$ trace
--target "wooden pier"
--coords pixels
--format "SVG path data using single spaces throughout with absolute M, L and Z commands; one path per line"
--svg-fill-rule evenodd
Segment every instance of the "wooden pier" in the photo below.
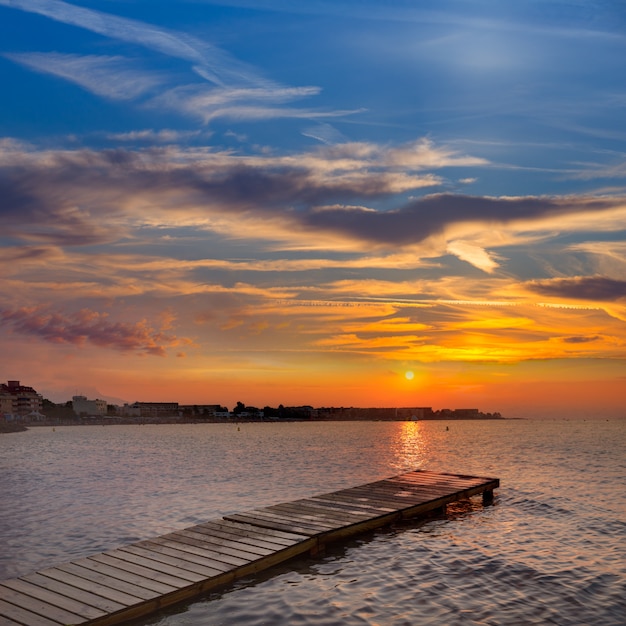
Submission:
M 446 504 L 481 494 L 485 503 L 492 502 L 494 489 L 499 486 L 499 479 L 437 473 L 419 470 L 364 485 L 228 516 L 172 533 L 73 561 L 14 579 L 0 581 L 0 626 L 53 626 L 76 624 L 106 626 L 145 616 L 172 604 L 187 600 L 212 589 L 261 571 L 299 555 L 318 552 L 327 544 L 402 520 L 426 515 L 435 511 L 445 511 Z

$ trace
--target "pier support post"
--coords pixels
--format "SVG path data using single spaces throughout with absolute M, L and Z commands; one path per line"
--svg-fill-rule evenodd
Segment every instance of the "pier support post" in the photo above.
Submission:
M 319 556 L 323 556 L 325 552 L 326 544 L 318 540 L 310 550 L 308 554 L 312 557 Z
M 493 490 L 488 490 L 490 491 L 484 491 L 482 494 L 482 501 L 484 506 L 487 506 L 493 504 L 494 498 L 494 494 Z

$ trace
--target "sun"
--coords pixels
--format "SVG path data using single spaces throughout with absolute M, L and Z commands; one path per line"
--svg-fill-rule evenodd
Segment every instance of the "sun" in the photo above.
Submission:
M 412 380 L 414 377 L 414 372 L 409 370 L 405 372 L 405 378 L 408 380 Z

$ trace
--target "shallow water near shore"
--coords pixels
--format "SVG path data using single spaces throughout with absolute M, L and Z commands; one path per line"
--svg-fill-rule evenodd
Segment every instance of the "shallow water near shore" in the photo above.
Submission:
M 478 421 L 264 423 L 138 426 L 43 427 L 0 437 L 0 546 L 0 579 L 14 577 L 58 563 L 237 512 L 377 480 L 416 468 L 501 478 L 493 506 L 483 507 L 479 498 L 449 508 L 446 517 L 394 526 L 332 547 L 322 556 L 299 559 L 143 620 L 142 624 L 179 625 L 432 625 L 626 624 L 626 420 L 588 421 L 516 420 Z

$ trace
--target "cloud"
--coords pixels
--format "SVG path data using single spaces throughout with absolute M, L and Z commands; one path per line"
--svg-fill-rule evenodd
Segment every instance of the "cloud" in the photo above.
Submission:
M 591 336 L 576 336 L 566 337 L 562 340 L 567 343 L 577 344 L 588 343 L 594 342 L 603 340 L 601 339 L 603 338 L 597 335 Z
M 97 209 L 90 200 L 91 193 L 84 187 L 78 192 L 81 184 L 72 174 L 83 176 L 83 183 L 87 182 L 86 178 L 92 179 L 96 190 L 95 178 L 105 182 L 94 172 L 88 173 L 90 166 L 81 168 L 81 173 L 72 165 L 81 160 L 76 154 L 55 154 L 48 163 L 45 157 L 40 161 L 40 155 L 13 149 L 4 154 L 0 148 L 0 214 L 4 237 L 16 237 L 23 241 L 39 243 L 50 243 L 60 245 L 83 245 L 105 242 L 120 235 L 110 220 L 105 226 L 96 217 Z
M 46 72 L 70 81 L 99 96 L 117 100 L 134 100 L 160 87 L 163 91 L 146 104 L 154 108 L 165 107 L 185 115 L 191 115 L 207 123 L 218 118 L 241 120 L 255 120 L 285 117 L 310 119 L 348 115 L 355 111 L 318 111 L 311 109 L 291 109 L 283 105 L 295 99 L 315 95 L 321 90 L 317 87 L 286 87 L 262 76 L 257 69 L 232 57 L 229 53 L 207 42 L 188 35 L 141 22 L 78 6 L 58 0 L 0 0 L 0 5 L 34 13 L 108 37 L 133 44 L 190 63 L 189 71 L 175 74 L 147 70 L 137 61 L 115 56 L 63 54 L 55 52 L 5 54 L 7 58 L 40 72 Z M 153 55 L 150 60 L 152 64 L 159 61 Z
M 121 322 L 110 322 L 106 314 L 86 309 L 70 314 L 50 310 L 43 307 L 26 307 L 15 310 L 0 309 L 0 324 L 8 327 L 15 333 L 39 338 L 49 343 L 78 345 L 91 344 L 95 346 L 109 348 L 124 352 L 134 352 L 157 356 L 166 356 L 166 348 L 191 343 L 190 340 L 165 332 L 168 328 L 165 323 L 161 329 L 152 328 L 146 320 L 132 324 Z
M 537 281 L 526 282 L 526 287 L 531 291 L 546 296 L 579 300 L 614 302 L 626 298 L 626 281 L 613 279 L 599 276 L 558 278 Z
M 0 262 L 7 264 L 17 262 L 24 263 L 31 261 L 38 262 L 42 261 L 46 262 L 57 256 L 54 249 L 38 246 L 21 246 L 13 248 L 0 248 Z M 8 264 L 4 269 L 5 277 L 9 270 Z
M 314 126 L 307 127 L 301 131 L 304 136 L 310 137 L 319 141 L 322 143 L 329 145 L 341 143 L 346 143 L 347 141 L 346 137 L 339 131 L 331 125 L 324 123 L 319 123 Z
M 111 133 L 106 135 L 106 139 L 117 142 L 135 142 L 158 143 L 174 143 L 181 140 L 196 136 L 201 132 L 199 131 L 180 131 L 168 129 L 164 129 L 157 131 L 150 129 L 145 129 L 120 133 Z
M 42 151 L 5 141 L 0 148 L 0 210 L 6 234 L 29 240 L 80 244 L 111 240 L 122 235 L 122 225 L 131 215 L 145 219 L 158 216 L 161 223 L 188 222 L 198 225 L 209 221 L 218 230 L 239 236 L 244 233 L 241 217 L 276 228 L 281 221 L 286 234 L 295 223 L 315 229 L 316 221 L 331 231 L 332 213 L 351 214 L 361 211 L 338 209 L 318 210 L 326 201 L 360 197 L 380 197 L 400 191 L 436 184 L 439 178 L 429 173 L 415 174 L 398 171 L 394 150 L 386 150 L 387 159 L 378 160 L 376 148 L 368 145 L 354 145 L 338 150 L 326 148 L 300 155 L 251 157 L 207 150 L 180 151 L 176 147 L 138 151 L 121 149 L 111 150 Z M 106 225 L 98 218 L 106 214 Z M 432 158 L 424 152 L 426 162 Z M 143 210 L 149 204 L 150 212 Z
M 448 252 L 484 271 L 491 274 L 499 265 L 485 249 L 470 242 L 455 240 L 448 243 Z
M 578 244 L 573 244 L 566 250 L 571 253 L 583 253 L 590 264 L 591 271 L 587 273 L 600 275 L 611 278 L 620 279 L 626 275 L 626 242 L 620 241 L 590 241 Z
M 424 240 L 431 236 L 443 234 L 447 226 L 474 223 L 484 232 L 487 226 L 504 225 L 523 220 L 530 223 L 541 218 L 570 214 L 586 207 L 584 202 L 568 199 L 529 197 L 505 198 L 444 194 L 433 194 L 409 202 L 397 209 L 385 211 L 349 210 L 339 207 L 324 211 L 313 211 L 302 217 L 303 221 L 320 230 L 329 229 L 373 243 L 384 245 L 406 245 Z M 598 200 L 594 206 L 612 208 L 615 201 Z M 484 255 L 480 262 L 483 267 L 495 267 Z M 475 259 L 477 249 L 473 247 Z M 467 257 L 468 249 L 466 244 L 465 251 Z
M 281 87 L 277 86 L 248 88 L 234 87 L 217 87 L 213 88 L 200 84 L 188 84 L 170 89 L 148 102 L 147 106 L 159 109 L 166 108 L 198 118 L 207 124 L 213 120 L 220 118 L 235 120 L 259 120 L 277 118 L 286 118 L 309 119 L 346 116 L 358 113 L 362 109 L 350 110 L 337 110 L 325 111 L 307 108 L 290 108 L 282 105 L 293 100 L 317 95 L 321 90 L 317 87 Z
M 554 238 L 562 231 L 607 231 L 625 222 L 626 200 L 618 197 L 484 197 L 440 192 L 408 200 L 402 194 L 444 183 L 437 170 L 480 161 L 422 140 L 399 146 L 383 146 L 365 142 L 323 146 L 293 155 L 246 155 L 203 148 L 181 149 L 175 145 L 141 150 L 122 149 L 108 150 L 41 151 L 11 142 L 0 144 L 0 213 L 5 234 L 26 242 L 65 245 L 79 245 L 108 242 L 131 236 L 139 225 L 156 228 L 190 227 L 214 232 L 231 239 L 260 239 L 275 249 L 324 249 L 365 251 L 378 257 L 409 250 L 418 258 L 442 256 L 451 253 L 486 272 L 496 272 L 501 260 L 491 249 Z
M 115 56 L 84 56 L 72 54 L 48 53 L 26 53 L 12 54 L 8 53 L 4 56 L 16 62 L 41 72 L 45 72 L 68 80 L 97 95 L 116 100 L 131 100 L 137 98 L 162 83 L 162 78 L 155 74 L 148 74 L 142 69 L 134 69 L 131 62 L 123 57 Z
M 169 56 L 189 61 L 197 65 L 198 70 L 217 84 L 229 83 L 266 85 L 265 80 L 259 78 L 254 70 L 213 45 L 190 36 L 154 26 L 135 20 L 116 16 L 106 13 L 73 5 L 59 0 L 0 0 L 0 4 L 25 11 L 39 14 L 60 22 L 86 29 L 101 35 L 142 46 Z

